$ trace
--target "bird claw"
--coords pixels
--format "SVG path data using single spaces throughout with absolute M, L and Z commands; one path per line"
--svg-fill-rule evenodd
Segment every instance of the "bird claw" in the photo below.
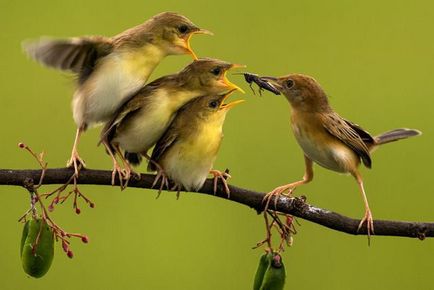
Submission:
M 363 218 L 360 222 L 357 230 L 358 233 L 365 222 L 366 222 L 367 231 L 368 241 L 368 245 L 370 245 L 370 237 L 375 234 L 374 231 L 373 219 L 371 211 L 368 209 L 367 209 Z
M 161 178 L 161 180 L 160 185 L 157 196 L 156 198 L 158 199 L 165 186 L 168 191 L 169 189 L 169 180 L 163 169 L 160 167 L 159 169 L 152 185 L 151 188 L 154 188 L 155 186 Z
M 217 190 L 218 180 L 220 179 L 223 184 L 225 191 L 229 200 L 230 196 L 230 190 L 227 183 L 227 179 L 231 178 L 231 174 L 230 176 L 227 172 L 222 172 L 218 170 L 210 170 L 210 175 L 211 173 L 214 177 L 214 184 L 213 191 L 215 196 L 217 192 Z
M 292 184 L 288 184 L 286 185 L 280 186 L 268 193 L 264 196 L 262 203 L 266 203 L 264 211 L 268 210 L 270 201 L 274 196 L 274 206 L 276 209 L 278 200 L 276 197 L 283 195 L 289 197 L 293 194 L 292 193 L 295 189 L 296 188 Z
M 80 169 L 86 167 L 86 165 L 83 159 L 79 156 L 78 151 L 77 153 L 76 151 L 72 153 L 70 160 L 68 160 L 67 165 L 67 167 L 71 168 L 72 166 L 74 169 L 74 173 L 76 177 L 78 177 Z

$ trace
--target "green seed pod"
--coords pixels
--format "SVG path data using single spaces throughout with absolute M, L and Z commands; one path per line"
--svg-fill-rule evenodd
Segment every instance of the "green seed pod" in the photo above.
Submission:
M 279 253 L 273 253 L 266 257 L 269 259 L 269 264 L 267 269 L 264 275 L 261 287 L 258 289 L 263 290 L 283 290 L 286 278 L 286 274 L 285 267 L 283 263 L 282 258 Z
M 255 275 L 254 282 L 253 290 L 260 290 L 263 280 L 265 273 L 268 267 L 270 262 L 269 262 L 272 255 L 271 253 L 264 253 L 260 258 L 259 264 Z
M 51 229 L 46 222 L 40 219 L 32 219 L 27 221 L 24 227 L 22 235 L 20 251 L 23 269 L 29 275 L 36 278 L 40 278 L 46 274 L 51 266 L 54 255 L 54 235 Z

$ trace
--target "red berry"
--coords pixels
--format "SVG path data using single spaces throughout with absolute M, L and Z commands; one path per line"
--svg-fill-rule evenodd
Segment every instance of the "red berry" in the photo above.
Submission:
M 64 252 L 68 252 L 68 247 L 67 243 L 63 241 L 62 243 L 62 247 L 64 251 Z
M 82 236 L 81 239 L 83 243 L 88 243 L 89 241 L 88 237 L 86 236 Z
M 25 144 L 20 142 L 21 143 L 18 143 L 19 148 L 25 148 Z
M 81 212 L 82 211 L 78 208 L 76 208 L 75 212 L 77 213 L 75 214 L 80 214 Z
M 68 250 L 67 255 L 69 258 L 73 258 L 73 252 L 70 250 Z

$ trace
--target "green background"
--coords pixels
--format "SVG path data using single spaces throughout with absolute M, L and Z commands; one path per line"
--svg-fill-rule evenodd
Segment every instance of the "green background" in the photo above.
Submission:
M 421 137 L 388 145 L 374 153 L 372 170 L 361 169 L 374 218 L 419 221 L 434 220 L 431 166 L 434 162 L 433 147 L 434 61 L 434 5 L 432 1 L 263 1 L 153 1 L 26 1 L 0 0 L 0 74 L 1 168 L 37 168 L 35 161 L 15 145 L 22 140 L 36 151 L 45 150 L 50 167 L 63 167 L 69 156 L 75 128 L 69 111 L 74 79 L 69 75 L 45 68 L 28 59 L 20 50 L 21 40 L 47 36 L 63 37 L 95 34 L 114 35 L 162 11 L 176 11 L 186 15 L 197 24 L 214 32 L 216 36 L 195 36 L 191 44 L 199 56 L 209 56 L 248 65 L 248 71 L 271 75 L 282 75 L 296 71 L 314 76 L 331 96 L 331 104 L 343 116 L 361 125 L 374 134 L 397 127 L 419 128 L 424 133 Z M 69 231 L 86 233 L 90 238 L 89 245 L 73 240 L 74 259 L 69 260 L 58 246 L 52 268 L 44 278 L 38 280 L 27 277 L 20 267 L 19 244 L 22 227 L 16 220 L 28 207 L 28 195 L 23 188 L 2 186 L 1 190 L 0 287 L 5 290 L 30 289 L 250 289 L 261 250 L 251 250 L 252 246 L 264 237 L 263 219 L 252 210 L 244 206 L 208 196 L 186 193 L 177 201 L 174 193 L 165 193 L 155 201 L 155 191 L 134 189 L 124 191 L 106 186 L 81 186 L 97 205 L 95 209 L 83 207 L 81 215 L 74 215 L 70 202 L 53 213 L 56 221 Z M 432 287 L 434 241 L 391 237 L 374 237 L 370 248 L 365 237 L 349 236 L 300 219 L 301 224 L 292 247 L 283 254 L 289 276 L 286 289 L 427 289 Z M 303 157 L 290 131 L 289 106 L 283 97 L 266 93 L 261 97 L 253 95 L 240 76 L 229 77 L 245 89 L 247 102 L 231 111 L 225 125 L 225 136 L 215 168 L 231 168 L 232 184 L 261 191 L 268 191 L 279 185 L 298 179 L 303 173 Z M 363 216 L 363 204 L 353 178 L 315 167 L 315 180 L 295 193 L 307 195 L 309 203 L 357 218 Z M 80 145 L 80 152 L 90 168 L 111 169 L 111 163 L 101 147 L 95 147 L 100 130 L 92 129 L 85 134 Z M 179 70 L 191 60 L 187 55 L 166 58 L 150 78 Z

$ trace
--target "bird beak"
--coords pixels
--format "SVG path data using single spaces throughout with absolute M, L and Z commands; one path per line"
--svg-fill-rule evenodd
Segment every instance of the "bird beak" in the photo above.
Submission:
M 281 91 L 283 89 L 279 81 L 280 81 L 280 79 L 275 77 L 264 76 L 259 78 L 263 81 L 265 81 L 274 88 L 279 91 Z
M 214 34 L 214 33 L 210 31 L 205 29 L 200 28 L 197 30 L 192 32 L 192 34 L 203 34 L 213 36 Z
M 194 60 L 197 60 L 198 58 L 194 52 L 191 47 L 190 41 L 191 37 L 195 34 L 203 34 L 208 35 L 212 35 L 214 34 L 210 31 L 205 29 L 198 28 L 197 30 L 191 32 L 184 40 L 184 45 L 189 54 L 191 54 Z
M 230 90 L 227 94 L 223 95 L 223 98 L 220 105 L 219 110 L 226 109 L 228 110 L 229 109 L 237 105 L 238 104 L 242 103 L 246 100 L 238 100 L 231 102 L 227 104 L 224 103 L 226 99 L 236 91 L 236 89 Z
M 227 71 L 225 71 L 222 78 L 222 82 L 231 90 L 238 90 L 242 93 L 245 94 L 245 91 L 238 86 L 229 81 L 226 76 Z M 247 67 L 245 65 L 237 64 L 232 64 L 229 68 L 229 69 L 238 68 L 243 68 Z

